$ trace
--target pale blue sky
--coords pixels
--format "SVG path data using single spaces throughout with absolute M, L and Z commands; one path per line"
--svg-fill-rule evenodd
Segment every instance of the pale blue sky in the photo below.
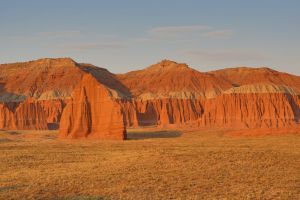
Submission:
M 164 58 L 186 63 L 202 72 L 226 67 L 243 66 L 268 66 L 278 70 L 300 75 L 300 0 L 294 0 L 177 0 L 80 0 L 0 0 L 0 63 L 24 61 L 45 57 L 70 57 L 79 62 L 88 62 L 108 69 L 113 72 L 123 72 L 143 68 Z

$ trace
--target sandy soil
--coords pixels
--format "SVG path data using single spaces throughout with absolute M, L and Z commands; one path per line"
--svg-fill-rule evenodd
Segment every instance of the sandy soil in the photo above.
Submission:
M 300 199 L 300 134 L 291 134 L 279 136 L 232 136 L 224 135 L 222 131 L 196 131 L 190 132 L 168 131 L 138 130 L 129 130 L 129 140 L 121 141 L 57 140 L 57 131 L 0 131 L 0 199 L 157 199 Z

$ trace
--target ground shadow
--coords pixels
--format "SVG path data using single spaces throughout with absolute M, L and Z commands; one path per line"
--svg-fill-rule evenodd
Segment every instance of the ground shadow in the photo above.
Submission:
M 48 130 L 58 130 L 59 128 L 59 123 L 47 123 Z
M 139 131 L 135 132 L 135 131 L 130 132 L 130 130 L 127 134 L 127 140 L 141 140 L 145 139 L 162 138 L 174 138 L 179 137 L 183 134 L 181 132 L 177 131 Z
M 4 142 L 2 143 L 8 142 L 12 142 L 13 140 L 6 138 L 0 138 L 0 143 L 1 143 Z M 0 190 L 1 192 L 1 188 L 0 186 Z
M 103 197 L 89 196 L 77 196 L 75 197 L 69 197 L 57 198 L 60 200 L 102 200 L 107 199 Z
M 18 135 L 22 133 L 19 132 L 10 130 L 0 129 L 1 132 L 4 132 L 11 135 Z

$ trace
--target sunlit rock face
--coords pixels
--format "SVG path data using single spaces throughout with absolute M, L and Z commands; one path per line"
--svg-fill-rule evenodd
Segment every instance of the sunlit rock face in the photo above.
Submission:
M 129 96 L 129 91 L 109 72 L 105 69 L 88 64 L 80 64 L 68 58 L 60 58 L 56 59 L 41 59 L 33 61 L 21 63 L 6 64 L 0 65 L 0 129 L 31 129 L 33 130 L 58 129 L 61 120 L 62 114 L 64 109 L 68 110 L 71 104 L 78 100 L 76 95 L 80 89 L 75 90 L 82 81 L 86 80 L 85 76 L 89 75 L 93 84 L 103 85 L 104 89 L 100 92 L 110 98 L 113 99 Z M 98 107 L 92 107 L 90 111 L 82 109 L 83 112 L 89 112 L 92 122 L 82 120 L 82 125 L 76 125 L 77 127 L 71 127 L 75 123 L 71 122 L 67 125 L 72 131 L 71 135 L 67 132 L 68 137 L 80 137 L 82 133 L 87 137 L 93 137 L 117 139 L 124 138 L 124 128 L 120 131 L 123 135 L 117 136 L 110 133 L 117 132 L 115 123 L 120 115 L 123 116 L 119 110 L 118 104 L 111 103 L 103 105 L 105 109 L 96 110 L 102 118 L 100 124 L 95 117 L 94 112 Z M 76 136 L 76 129 L 80 131 L 79 126 L 88 126 L 92 132 L 87 132 L 81 133 Z M 108 121 L 103 116 L 108 114 L 111 108 L 113 113 L 111 117 L 107 117 Z M 108 124 L 111 120 L 115 120 L 108 128 L 102 124 Z M 120 126 L 124 126 L 123 120 L 120 120 Z M 92 95 L 89 105 L 94 101 Z M 84 116 L 79 115 L 76 118 L 76 120 Z M 85 85 L 83 89 L 89 91 Z M 99 135 L 93 133 L 97 130 Z M 108 131 L 109 128 L 116 131 Z M 99 127 L 101 127 L 102 131 L 99 131 Z M 97 94 L 97 89 L 94 94 Z M 75 96 L 72 96 L 73 92 Z
M 60 129 L 60 138 L 83 138 L 122 139 L 126 137 L 126 127 L 154 126 L 160 128 L 170 127 L 217 128 L 277 128 L 299 128 L 300 106 L 300 77 L 276 71 L 265 67 L 259 68 L 242 67 L 206 72 L 200 72 L 186 65 L 167 60 L 159 62 L 144 69 L 123 74 L 112 74 L 108 70 L 88 64 L 80 64 L 68 58 L 60 58 L 56 59 L 41 59 L 29 62 L 0 65 L 0 129 Z
M 181 126 L 188 125 L 196 127 L 214 127 L 251 128 L 270 127 L 268 128 L 294 127 L 299 125 L 300 110 L 299 103 L 299 96 L 281 93 L 260 94 L 250 93 L 240 94 L 223 94 L 215 98 L 194 100 L 186 99 L 168 99 L 142 100 L 135 101 L 133 106 L 136 111 L 135 115 L 126 113 L 126 118 L 128 126 L 136 127 L 137 126 L 152 126 L 154 125 L 166 127 L 169 125 Z
M 110 139 L 122 140 L 126 138 L 126 129 L 120 104 L 116 101 L 107 88 L 100 83 L 91 75 L 87 74 L 77 86 L 73 92 L 69 101 L 64 109 L 60 123 L 60 138 L 87 138 Z
M 32 99 L 28 99 L 20 103 L 10 103 L 0 104 L 0 128 L 3 129 L 8 129 L 29 130 L 43 130 L 47 129 L 47 122 L 45 113 L 41 105 L 38 101 Z
M 194 127 L 217 127 L 240 128 L 278 128 L 299 126 L 299 103 L 300 77 L 278 72 L 267 68 L 249 68 L 245 67 L 228 69 L 204 73 L 199 72 L 190 68 L 187 65 L 165 60 L 142 70 L 130 72 L 126 74 L 118 75 L 119 80 L 130 89 L 134 97 L 129 104 L 128 100 L 124 105 L 125 117 L 127 126 L 144 126 L 153 125 L 165 127 L 170 126 L 180 127 L 186 125 Z

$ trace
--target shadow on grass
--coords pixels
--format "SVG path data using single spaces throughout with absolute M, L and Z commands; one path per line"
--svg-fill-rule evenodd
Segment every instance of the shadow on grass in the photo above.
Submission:
M 127 140 L 141 140 L 145 139 L 162 138 L 174 138 L 179 137 L 183 134 L 181 132 L 177 131 L 146 131 L 130 132 L 130 130 L 127 134 Z
M 2 143 L 6 142 L 10 142 L 13 141 L 13 140 L 6 138 L 0 138 L 0 143 L 4 142 Z M 1 187 L 0 190 L 1 192 Z
M 25 186 L 23 185 L 14 185 L 10 186 L 0 187 L 0 192 L 7 192 L 11 190 L 15 190 L 20 188 Z
M 76 196 L 78 197 L 73 197 L 59 198 L 59 200 L 105 200 L 105 198 L 101 197 L 87 196 Z
M 11 135 L 17 135 L 22 133 L 16 131 L 12 131 L 0 129 L 0 131 Z

